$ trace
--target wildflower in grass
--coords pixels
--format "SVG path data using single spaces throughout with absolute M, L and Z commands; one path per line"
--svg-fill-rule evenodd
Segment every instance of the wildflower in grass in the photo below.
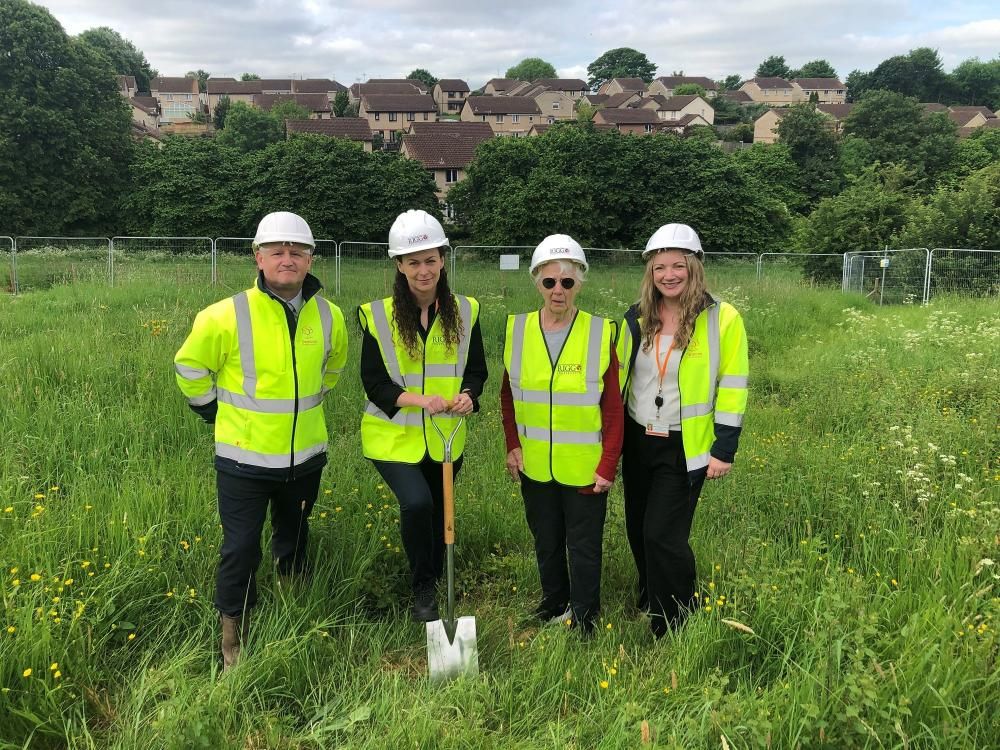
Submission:
M 320 513 L 319 516 L 321 519 L 325 519 L 327 517 L 328 513 L 324 511 Z
M 190 543 L 186 540 L 182 539 L 179 543 L 182 548 L 186 551 L 190 550 Z
M 20 586 L 20 579 L 16 578 L 12 580 L 12 587 L 16 587 L 15 588 Z
M 342 507 L 340 506 L 336 506 L 334 510 L 338 513 L 341 512 L 342 512 Z
M 134 632 L 128 634 L 127 640 L 131 641 L 135 639 L 136 635 Z
M 30 667 L 23 670 L 22 675 L 23 678 L 28 678 L 32 676 L 33 671 Z
M 609 669 L 609 675 L 614 676 L 617 674 L 617 670 L 614 666 Z
M 332 490 L 328 489 L 327 489 L 323 491 L 327 495 L 332 494 Z
M 8 506 L 4 508 L 4 512 L 7 513 L 12 513 L 14 509 L 13 508 L 12 506 Z
M 34 574 L 31 574 L 30 578 L 33 582 L 37 582 L 41 580 L 42 576 L 41 575 L 37 573 L 32 573 Z
M 52 676 L 56 679 L 61 679 L 62 675 L 62 674 L 60 670 L 56 670 Z
M 74 579 L 72 578 L 68 578 L 63 581 L 64 586 L 69 586 L 73 585 L 74 581 Z
M 613 629 L 613 626 L 610 622 L 606 624 L 606 629 L 610 631 Z
M 50 671 L 54 671 L 58 670 L 58 664 L 57 662 L 53 662 L 50 666 Z
M 81 568 L 86 569 L 91 565 L 91 561 L 85 560 L 80 563 Z
M 601 680 L 599 683 L 601 689 L 608 689 L 610 683 L 606 680 Z
M 34 495 L 34 499 L 44 499 L 45 495 L 41 493 L 35 493 Z
M 894 587 L 898 587 L 898 583 L 896 579 L 892 578 L 894 579 L 891 579 L 891 583 Z
M 61 488 L 57 485 L 54 485 L 49 488 L 50 491 L 54 492 L 58 492 L 60 489 Z
M 12 625 L 7 627 L 7 630 L 6 628 L 8 634 L 12 634 L 16 633 L 16 627 Z
M 663 690 L 664 694 L 667 695 L 671 692 L 671 688 L 668 686 L 666 687 L 664 687 Z

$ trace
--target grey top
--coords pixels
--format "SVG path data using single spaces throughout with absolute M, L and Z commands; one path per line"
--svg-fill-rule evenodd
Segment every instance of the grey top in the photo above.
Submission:
M 544 337 L 551 361 L 555 363 L 556 359 L 559 355 L 567 339 L 572 325 L 566 325 L 561 329 L 553 331 L 543 331 Z
M 658 364 L 656 360 L 656 347 L 654 342 L 649 351 L 644 353 L 640 344 L 636 357 L 627 406 L 629 415 L 641 426 L 654 421 L 668 425 L 671 430 L 680 429 L 680 397 L 678 385 L 678 371 L 683 350 L 671 349 L 662 385 L 663 406 L 659 408 L 659 419 L 654 401 L 660 388 Z M 661 363 L 674 337 L 667 334 L 659 334 Z

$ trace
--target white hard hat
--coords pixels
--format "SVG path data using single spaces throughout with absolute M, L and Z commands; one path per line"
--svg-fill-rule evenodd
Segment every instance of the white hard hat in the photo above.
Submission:
M 448 245 L 448 240 L 439 221 L 424 210 L 411 210 L 406 211 L 398 216 L 390 229 L 388 254 L 391 258 L 415 252 L 443 247 Z
M 309 225 L 303 218 L 294 213 L 283 211 L 268 213 L 259 223 L 253 243 L 255 249 L 264 244 L 279 242 L 300 244 L 315 248 L 315 242 Z
M 582 265 L 584 272 L 588 270 L 589 266 L 582 248 L 580 244 L 568 235 L 562 234 L 555 234 L 548 236 L 541 241 L 535 249 L 532 255 L 529 272 L 533 273 L 538 267 L 548 262 L 558 260 L 565 260 L 574 261 Z
M 647 242 L 642 257 L 645 261 L 655 252 L 671 249 L 686 250 L 703 259 L 704 254 L 699 237 L 696 231 L 686 224 L 671 223 L 662 226 L 654 232 Z

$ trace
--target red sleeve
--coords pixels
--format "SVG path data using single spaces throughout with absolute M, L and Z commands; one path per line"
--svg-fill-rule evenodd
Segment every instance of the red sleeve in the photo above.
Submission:
M 612 348 L 610 364 L 604 376 L 604 387 L 600 404 L 602 417 L 602 456 L 597 468 L 597 474 L 606 479 L 615 479 L 617 467 L 622 448 L 624 429 L 624 409 L 619 384 L 619 365 L 616 352 Z
M 515 448 L 520 448 L 520 443 L 517 432 L 512 392 L 510 386 L 509 376 L 506 370 L 504 372 L 500 390 L 500 399 L 502 422 L 505 435 L 506 449 L 508 453 Z

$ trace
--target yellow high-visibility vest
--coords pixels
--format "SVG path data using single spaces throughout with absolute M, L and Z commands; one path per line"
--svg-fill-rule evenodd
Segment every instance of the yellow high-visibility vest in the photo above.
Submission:
M 193 406 L 219 401 L 215 427 L 216 455 L 250 466 L 276 470 L 290 470 L 326 450 L 327 432 L 321 404 L 325 393 L 335 385 L 343 369 L 347 353 L 347 335 L 343 314 L 337 306 L 317 295 L 308 298 L 298 314 L 294 343 L 291 339 L 283 304 L 256 286 L 212 305 L 198 313 L 191 332 L 175 356 L 176 383 Z
M 746 333 L 741 316 L 731 304 L 714 300 L 697 316 L 691 340 L 681 356 L 678 373 L 682 436 L 688 473 L 703 471 L 708 466 L 711 450 L 716 438 L 716 425 L 741 429 L 747 403 L 748 383 L 748 354 Z M 620 388 L 626 401 L 635 359 L 635 348 L 641 329 L 641 319 L 627 315 L 620 330 L 616 344 L 620 371 Z
M 566 486 L 582 487 L 594 484 L 594 476 L 602 455 L 602 428 L 600 402 L 604 384 L 603 378 L 610 364 L 613 324 L 609 320 L 577 311 L 563 347 L 554 363 L 550 357 L 542 331 L 539 311 L 509 316 L 507 320 L 504 360 L 513 397 L 516 425 L 523 456 L 525 476 L 540 482 L 555 481 Z
M 459 394 L 467 362 L 471 331 L 479 316 L 479 302 L 473 298 L 453 294 L 462 322 L 462 334 L 457 346 L 447 347 L 440 317 L 435 317 L 425 341 L 420 341 L 412 357 L 402 344 L 393 317 L 393 299 L 385 298 L 361 305 L 358 310 L 360 323 L 377 341 L 384 364 L 391 380 L 410 393 L 440 396 L 448 402 Z M 429 421 L 431 417 L 420 407 L 401 407 L 392 418 L 370 401 L 366 401 L 361 427 L 363 454 L 369 459 L 416 464 L 427 455 L 440 463 L 444 458 L 444 444 Z M 467 428 L 463 422 L 452 444 L 452 460 L 463 454 Z M 433 417 L 445 436 L 449 435 L 458 418 L 442 413 Z

